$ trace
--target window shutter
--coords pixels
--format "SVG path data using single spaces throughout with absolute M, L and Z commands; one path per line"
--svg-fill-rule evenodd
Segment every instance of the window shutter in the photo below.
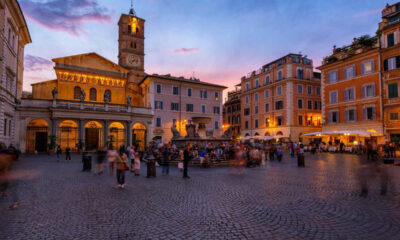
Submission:
M 350 91 L 350 99 L 354 100 L 355 98 L 355 88 L 352 88 Z
M 372 87 L 372 96 L 376 96 L 375 84 L 373 84 Z
M 367 108 L 363 108 L 363 112 L 362 116 L 363 114 L 362 118 L 363 120 L 367 120 Z
M 365 73 L 365 65 L 363 62 L 361 65 L 361 75 L 364 75 Z
M 352 74 L 353 72 L 352 77 L 354 77 L 356 76 L 356 66 L 353 66 L 352 69 Z
M 348 101 L 349 99 L 349 89 L 345 89 L 344 92 L 344 101 Z
M 347 69 L 346 67 L 343 71 L 343 79 L 347 79 Z
M 375 65 L 374 60 L 371 60 L 371 72 L 374 72 L 375 71 L 374 67 L 375 69 Z
M 329 112 L 328 117 L 330 123 L 332 123 L 332 112 Z
M 396 56 L 396 68 L 400 68 L 400 56 Z
M 336 111 L 336 123 L 339 123 L 340 121 L 339 115 L 339 111 Z
M 348 122 L 349 120 L 349 110 L 345 110 L 345 121 Z
M 372 120 L 376 120 L 376 109 L 374 106 L 372 109 Z
M 388 59 L 385 59 L 384 62 L 384 71 L 388 71 Z
M 354 109 L 354 119 L 352 120 L 357 121 L 358 120 L 357 113 L 357 109 Z
M 365 86 L 362 86 L 361 91 L 362 98 L 365 98 L 365 94 L 366 96 L 365 91 L 366 90 Z

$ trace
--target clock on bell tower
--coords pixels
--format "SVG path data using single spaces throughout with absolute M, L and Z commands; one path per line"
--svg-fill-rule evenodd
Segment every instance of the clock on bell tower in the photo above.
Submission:
M 119 61 L 119 65 L 129 70 L 128 83 L 139 83 L 143 78 L 145 74 L 144 71 L 144 38 L 144 26 L 145 20 L 137 17 L 133 8 L 131 8 L 129 14 L 122 14 L 118 23 L 119 27 L 119 53 L 118 57 Z

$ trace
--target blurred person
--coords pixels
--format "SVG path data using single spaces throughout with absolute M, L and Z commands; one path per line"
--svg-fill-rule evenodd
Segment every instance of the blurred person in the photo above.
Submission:
M 109 164 L 109 175 L 111 175 L 112 176 L 114 172 L 114 168 L 118 155 L 117 151 L 112 148 L 114 147 L 110 146 L 109 150 L 107 152 L 107 157 Z
M 129 169 L 127 165 L 128 161 L 128 158 L 124 150 L 124 148 L 120 148 L 119 153 L 116 157 L 115 160 L 117 161 L 115 161 L 117 165 L 117 175 L 116 173 L 118 183 L 117 187 L 122 188 L 126 187 L 125 186 L 125 171 Z
M 68 146 L 67 145 L 66 152 L 66 160 L 71 160 L 71 154 L 70 151 L 71 153 L 71 148 Z
M 57 160 L 58 161 L 60 161 L 61 153 L 62 155 L 62 150 L 60 146 L 61 145 L 58 145 L 56 150 Z
M 2 196 L 6 196 L 9 183 L 8 182 L 8 175 L 7 177 L 8 170 L 11 165 L 13 161 L 12 157 L 8 154 L 6 154 L 0 153 L 0 190 L 2 194 Z
M 183 171 L 183 165 L 184 157 L 184 153 L 183 149 L 180 149 L 179 152 L 179 160 L 178 167 L 180 171 Z
M 134 161 L 135 161 L 134 168 L 135 176 L 140 176 L 140 169 L 142 153 L 140 150 L 139 146 L 135 152 Z
M 168 175 L 169 173 L 169 161 L 171 156 L 170 151 L 169 151 L 167 146 L 164 146 L 162 152 L 163 161 L 162 164 L 162 174 Z
M 136 147 L 132 146 L 129 148 L 129 152 L 128 154 L 130 155 L 128 155 L 130 159 L 131 165 L 130 172 L 134 172 L 135 166 L 134 168 L 136 155 L 135 152 L 135 148 Z
M 103 168 L 105 159 L 107 155 L 106 147 L 102 148 L 104 149 L 99 149 L 97 152 L 96 164 L 95 169 L 95 174 L 100 175 L 103 173 Z
M 187 145 L 184 151 L 184 157 L 183 164 L 184 162 L 183 166 L 184 164 L 183 177 L 185 179 L 189 179 L 190 177 L 188 175 L 188 166 L 189 162 L 191 159 L 192 158 L 191 147 L 190 145 Z

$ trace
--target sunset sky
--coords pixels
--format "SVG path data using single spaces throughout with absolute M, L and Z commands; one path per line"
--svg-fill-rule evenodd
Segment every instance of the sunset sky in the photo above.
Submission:
M 194 75 L 201 80 L 225 85 L 230 87 L 239 82 L 241 77 L 269 62 L 288 53 L 302 53 L 314 60 L 314 67 L 319 66 L 323 57 L 331 53 L 333 45 L 341 46 L 350 44 L 353 38 L 365 34 L 374 35 L 377 29 L 381 11 L 387 3 L 392 4 L 398 0 L 238 0 L 134 0 L 134 8 L 138 16 L 145 19 L 145 71 L 150 74 L 155 73 L 189 77 Z M 121 13 L 128 13 L 130 6 L 130 0 L 19 0 L 27 21 L 33 42 L 25 47 L 25 61 L 24 90 L 31 91 L 30 83 L 56 78 L 51 59 L 60 57 L 89 52 L 95 52 L 117 63 L 118 47 L 118 30 L 117 23 Z

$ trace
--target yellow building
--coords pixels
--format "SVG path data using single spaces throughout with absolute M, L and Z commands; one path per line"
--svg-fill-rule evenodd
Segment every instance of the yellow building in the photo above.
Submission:
M 118 23 L 119 27 L 119 65 L 93 52 L 53 59 L 57 79 L 32 84 L 32 96 L 21 99 L 21 104 L 17 107 L 19 118 L 19 132 L 17 139 L 20 144 L 18 147 L 24 152 L 43 152 L 57 144 L 64 150 L 68 147 L 73 151 L 82 146 L 91 152 L 107 145 L 111 145 L 115 148 L 137 144 L 143 149 L 146 143 L 152 139 L 151 127 L 154 111 L 143 102 L 142 90 L 138 84 L 145 76 L 144 67 L 144 20 L 137 17 L 132 8 L 129 14 L 122 14 Z

